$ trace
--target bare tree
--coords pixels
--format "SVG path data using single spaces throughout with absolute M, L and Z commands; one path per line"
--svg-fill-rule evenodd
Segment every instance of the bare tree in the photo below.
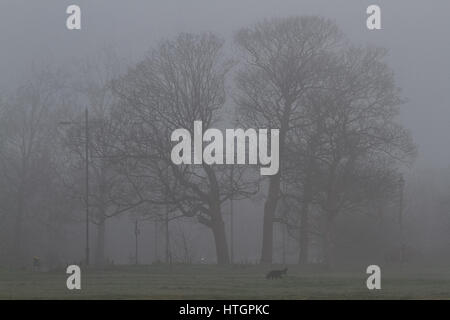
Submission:
M 198 165 L 177 165 L 172 162 L 170 156 L 171 150 L 170 137 L 173 130 L 180 128 L 187 129 L 193 137 L 193 121 L 202 121 L 204 130 L 220 122 L 225 101 L 225 77 L 231 65 L 222 56 L 223 41 L 211 34 L 194 35 L 190 34 L 181 34 L 174 40 L 163 41 L 150 53 L 148 57 L 115 83 L 115 91 L 121 99 L 119 116 L 124 127 L 124 155 L 129 164 L 129 175 L 141 191 L 139 197 L 153 204 L 167 205 L 180 214 L 189 217 L 196 217 L 198 221 L 211 229 L 214 239 L 218 264 L 229 264 L 229 255 L 224 222 L 222 215 L 222 205 L 232 197 L 247 196 L 249 183 L 243 180 L 243 171 L 235 168 L 234 177 L 230 180 L 230 170 L 222 166 L 202 164 Z
M 57 183 L 55 139 L 56 125 L 53 118 L 58 114 L 60 106 L 64 103 L 58 94 L 63 82 L 61 74 L 50 68 L 39 70 L 34 70 L 29 78 L 10 98 L 5 100 L 0 120 L 3 132 L 2 137 L 2 146 L 0 150 L 0 170 L 2 177 L 2 194 L 6 196 L 4 203 L 2 200 L 2 212 L 6 212 L 12 216 L 13 224 L 12 233 L 11 256 L 13 263 L 20 264 L 24 263 L 25 255 L 25 241 L 24 232 L 25 222 L 31 219 L 37 219 L 42 222 L 49 221 L 50 217 L 46 216 L 48 207 L 53 205 L 56 210 L 59 199 L 52 198 L 48 196 L 57 193 Z M 55 219 L 52 223 L 56 223 L 59 219 Z M 54 199 L 55 203 L 49 200 Z
M 351 211 L 368 211 L 374 204 L 386 201 L 397 193 L 396 188 L 399 166 L 410 161 L 415 153 L 415 147 L 408 132 L 395 121 L 399 106 L 402 102 L 399 96 L 399 90 L 395 85 L 392 72 L 384 61 L 386 51 L 378 48 L 359 48 L 349 47 L 344 49 L 328 62 L 329 76 L 324 81 L 325 87 L 312 90 L 303 97 L 304 115 L 303 126 L 294 129 L 289 141 L 290 166 L 288 170 L 291 178 L 290 185 L 297 189 L 297 198 L 301 206 L 300 215 L 300 262 L 306 261 L 308 244 L 308 208 L 312 205 L 319 205 L 324 214 L 324 226 L 325 262 L 330 263 L 333 223 L 340 212 Z
M 280 196 L 280 188 L 285 163 L 285 152 L 288 136 L 291 130 L 301 124 L 303 108 L 301 101 L 304 95 L 310 90 L 322 85 L 321 81 L 327 71 L 323 63 L 328 57 L 327 53 L 335 48 L 340 42 L 340 33 L 335 24 L 328 20 L 317 17 L 291 17 L 293 18 L 265 20 L 251 28 L 241 29 L 236 35 L 236 42 L 245 54 L 245 63 L 237 77 L 237 86 L 238 90 L 236 102 L 239 107 L 242 122 L 251 127 L 276 128 L 280 130 L 279 142 L 280 150 L 280 169 L 278 174 L 270 177 L 264 211 L 263 239 L 261 257 L 261 263 L 271 263 L 273 247 L 273 225 L 275 213 Z
M 89 197 L 90 222 L 97 226 L 97 234 L 95 256 L 95 264 L 101 265 L 106 263 L 105 251 L 106 231 L 106 224 L 108 219 L 126 213 L 143 203 L 137 199 L 129 192 L 134 189 L 127 182 L 126 176 L 122 174 L 120 162 L 117 158 L 117 138 L 120 133 L 120 126 L 112 116 L 112 108 L 116 100 L 111 90 L 111 81 L 119 75 L 123 63 L 115 54 L 113 48 L 106 48 L 93 58 L 80 60 L 73 64 L 73 80 L 71 84 L 71 88 L 77 97 L 77 105 L 88 104 L 90 113 L 87 132 L 83 114 L 72 108 L 71 112 L 76 115 L 64 121 L 72 126 L 67 129 L 63 139 L 63 147 L 71 156 L 66 169 L 71 173 L 66 180 L 67 191 L 75 197 L 82 203 L 84 202 L 85 184 L 84 169 L 86 165 L 85 154 L 85 145 L 88 138 Z M 85 137 L 88 131 L 89 136 Z

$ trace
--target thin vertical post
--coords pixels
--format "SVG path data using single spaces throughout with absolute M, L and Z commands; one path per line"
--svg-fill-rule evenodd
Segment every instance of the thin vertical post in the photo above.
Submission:
M 233 264 L 234 262 L 234 209 L 233 196 L 231 196 L 230 199 L 230 263 Z M 231 169 L 230 180 L 230 186 L 232 189 L 233 185 L 233 177 L 234 171 L 232 165 Z
M 158 257 L 158 223 L 156 218 L 155 217 L 154 226 L 154 262 L 157 262 L 159 258 Z
M 137 266 L 139 262 L 138 257 L 138 240 L 139 230 L 138 225 L 138 221 L 136 218 L 135 223 L 135 263 Z
M 281 224 L 282 232 L 282 264 L 285 265 L 286 263 L 286 226 L 287 228 L 286 224 Z
M 166 263 L 171 263 L 170 252 L 170 246 L 169 239 L 170 241 L 169 232 L 169 212 L 168 205 L 166 205 L 165 220 L 165 234 L 166 240 L 165 238 L 166 250 Z
M 86 214 L 86 253 L 85 251 L 86 257 L 86 265 L 89 265 L 90 250 L 89 249 L 89 122 L 88 109 L 86 106 L 85 113 L 85 184 L 86 182 L 85 188 L 85 192 Z
M 403 177 L 401 174 L 399 181 L 399 193 L 400 191 L 399 200 L 399 214 L 398 214 L 400 238 L 400 260 L 403 265 L 404 259 L 405 251 L 403 223 L 404 199 L 404 188 L 405 182 Z
M 165 214 L 165 235 L 166 239 L 165 243 L 166 247 L 166 263 L 172 263 L 172 259 L 170 249 L 170 244 L 169 223 L 169 215 L 170 211 L 169 206 L 169 191 L 170 193 L 169 184 L 169 168 L 167 168 L 166 177 L 167 181 L 165 182 L 167 183 L 165 199 L 166 199 Z

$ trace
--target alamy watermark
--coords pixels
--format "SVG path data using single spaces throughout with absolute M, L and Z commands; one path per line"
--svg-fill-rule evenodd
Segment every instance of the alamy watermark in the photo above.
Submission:
M 254 129 L 225 129 L 225 142 L 223 132 L 218 129 L 210 128 L 203 132 L 203 125 L 202 121 L 194 121 L 193 134 L 193 140 L 189 130 L 182 128 L 173 131 L 171 137 L 171 142 L 179 142 L 172 147 L 171 156 L 172 163 L 179 165 L 184 164 L 200 164 L 204 163 L 209 165 L 216 164 L 240 164 L 261 165 L 260 171 L 261 175 L 274 175 L 278 173 L 279 167 L 279 129 L 270 129 L 270 135 L 268 129 L 259 129 L 258 131 Z M 205 147 L 204 142 L 209 142 Z M 270 136 L 270 144 L 268 140 Z

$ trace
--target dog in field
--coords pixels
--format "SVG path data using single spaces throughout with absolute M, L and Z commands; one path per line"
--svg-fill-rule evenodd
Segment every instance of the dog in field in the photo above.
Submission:
M 273 270 L 267 273 L 266 278 L 267 279 L 281 279 L 283 275 L 286 275 L 287 273 L 288 268 L 284 268 L 286 269 L 278 270 Z

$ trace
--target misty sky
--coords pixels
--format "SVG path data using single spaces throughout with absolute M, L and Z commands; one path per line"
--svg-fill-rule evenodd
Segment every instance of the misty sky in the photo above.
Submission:
M 447 169 L 450 165 L 450 108 L 448 96 L 450 92 L 450 18 L 450 0 L 423 1 L 401 0 L 368 1 L 358 0 L 229 0 L 225 1 L 209 0 L 94 0 L 77 1 L 49 0 L 0 0 L 0 95 L 14 87 L 32 65 L 54 62 L 61 63 L 75 57 L 83 57 L 110 45 L 128 60 L 134 61 L 144 54 L 154 42 L 162 37 L 170 37 L 182 31 L 194 32 L 213 31 L 229 39 L 232 33 L 242 26 L 246 26 L 266 17 L 315 14 L 334 19 L 350 39 L 355 43 L 380 45 L 390 50 L 389 61 L 396 74 L 398 83 L 409 102 L 402 107 L 401 122 L 412 131 L 413 137 L 419 148 L 419 157 L 415 165 Z M 365 8 L 371 4 L 381 5 L 383 30 L 370 31 L 365 28 Z M 80 5 L 82 10 L 82 31 L 69 31 L 65 29 L 66 7 L 71 4 Z

